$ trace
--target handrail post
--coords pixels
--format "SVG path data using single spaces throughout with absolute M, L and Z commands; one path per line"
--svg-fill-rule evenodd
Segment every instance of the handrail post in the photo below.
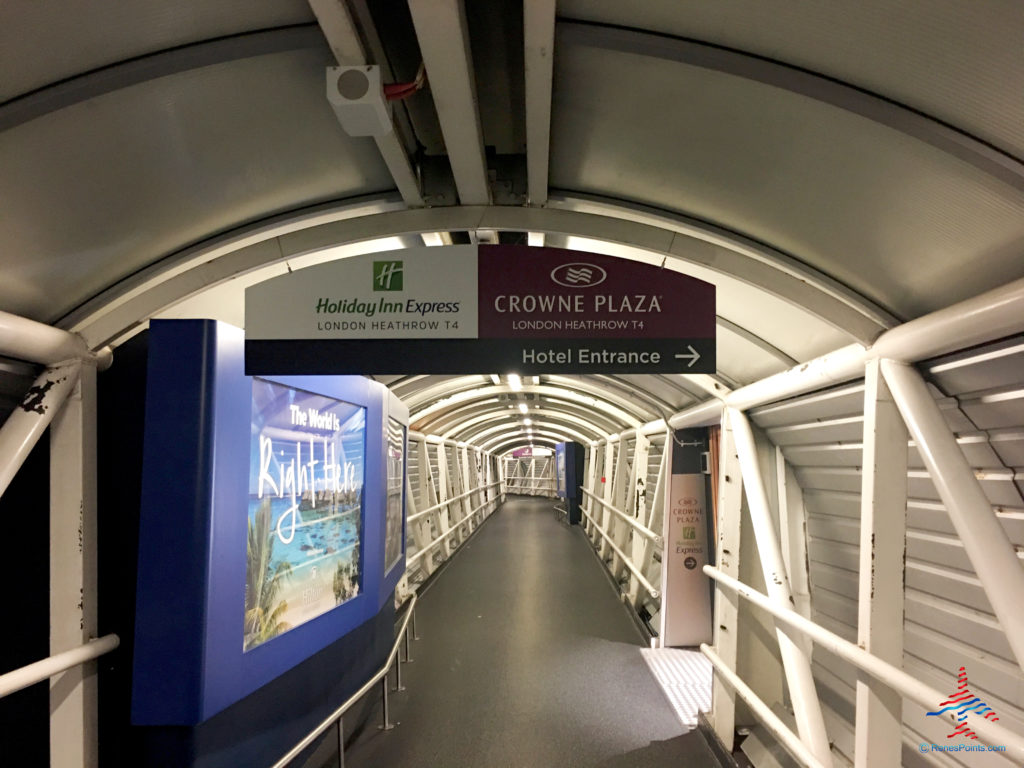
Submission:
M 413 637 L 414 640 L 418 640 L 421 639 L 418 633 L 416 621 L 416 613 L 414 607 L 411 612 L 411 621 Z
M 406 690 L 401 681 L 401 670 L 402 662 L 399 653 L 395 660 L 395 668 L 396 672 L 395 681 L 395 687 L 394 691 L 397 692 Z
M 338 757 L 338 768 L 344 768 L 344 734 L 343 717 L 339 717 L 337 720 Z
M 412 629 L 408 624 L 405 629 L 405 643 L 406 663 L 410 663 L 414 660 L 411 658 L 410 649 L 411 651 L 410 642 Z
M 386 731 L 394 728 L 394 725 L 389 722 L 389 706 L 388 702 L 389 686 L 388 675 L 386 674 L 381 678 L 382 688 L 382 717 L 383 723 L 377 729 Z

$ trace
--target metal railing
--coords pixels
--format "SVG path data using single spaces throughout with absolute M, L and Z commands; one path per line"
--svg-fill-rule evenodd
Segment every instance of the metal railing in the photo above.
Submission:
M 495 496 L 484 501 L 463 518 L 452 523 L 448 531 L 444 532 L 421 548 L 414 554 L 406 558 L 407 569 L 425 555 L 434 552 L 438 546 L 451 536 L 460 531 L 466 524 L 479 525 L 475 520 L 476 516 L 488 505 L 501 503 L 499 495 Z M 439 503 L 423 511 L 409 516 L 406 520 L 413 522 L 428 515 L 439 513 L 442 509 L 475 493 L 480 493 L 501 485 L 501 481 L 497 481 L 481 486 Z M 439 530 L 440 526 L 439 521 L 435 521 Z
M 729 576 L 713 566 L 705 565 L 702 571 L 719 584 L 768 612 L 789 628 L 800 633 L 902 695 L 928 709 L 949 697 L 918 680 L 902 670 L 773 600 L 768 596 Z M 1006 755 L 1014 757 L 1018 761 L 1024 760 L 1024 738 L 976 713 L 970 712 L 968 723 L 980 740 L 990 745 L 1001 745 L 1007 748 Z M 750 690 L 742 690 L 736 684 L 736 674 L 705 644 L 701 644 L 700 649 L 725 679 L 750 703 L 756 701 L 765 709 L 771 709 Z M 794 739 L 803 747 L 801 738 L 784 727 L 784 733 L 777 734 L 787 745 Z M 958 724 L 956 711 L 952 711 L 939 716 L 954 726 Z M 791 750 L 791 754 L 805 765 L 818 766 L 821 762 L 805 760 L 803 755 Z
M 581 508 L 581 512 L 590 522 L 594 528 L 602 537 L 611 549 L 622 561 L 638 581 L 648 592 L 652 598 L 660 598 L 660 591 L 653 586 L 647 579 L 642 572 L 618 546 L 614 542 L 608 534 L 589 513 L 586 509 Z
M 1 698 L 79 665 L 95 659 L 116 649 L 120 644 L 120 638 L 115 634 L 110 634 L 94 639 L 83 645 L 0 675 L 0 698 Z
M 629 525 L 639 533 L 653 542 L 657 547 L 663 547 L 663 537 L 644 526 L 635 519 L 585 488 L 582 488 L 583 493 L 613 513 Z
M 379 682 L 382 682 L 382 729 L 389 730 L 395 726 L 389 721 L 388 695 L 389 691 L 387 677 L 393 663 L 396 670 L 396 691 L 403 690 L 401 683 L 401 660 L 399 650 L 404 639 L 406 647 L 406 663 L 412 661 L 410 654 L 410 633 L 419 639 L 414 630 L 415 625 L 414 614 L 417 596 L 414 592 L 407 605 L 400 629 L 387 659 L 380 669 L 350 697 L 277 761 L 270 768 L 284 768 L 318 738 L 333 726 L 337 725 L 337 733 L 340 765 L 344 766 L 344 738 L 343 715 Z

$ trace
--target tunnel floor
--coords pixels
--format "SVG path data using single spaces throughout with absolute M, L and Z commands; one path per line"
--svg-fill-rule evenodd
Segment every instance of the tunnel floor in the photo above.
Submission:
M 714 766 L 718 764 L 699 731 L 685 732 L 640 655 L 644 640 L 610 586 L 582 531 L 559 520 L 548 500 L 509 500 L 462 549 L 422 595 L 416 608 L 420 639 L 412 644 L 413 663 L 402 666 L 404 692 L 390 694 L 392 720 L 401 724 L 386 733 L 370 724 L 345 752 L 347 768 L 378 766 L 468 767 L 527 766 L 598 766 L 602 768 Z

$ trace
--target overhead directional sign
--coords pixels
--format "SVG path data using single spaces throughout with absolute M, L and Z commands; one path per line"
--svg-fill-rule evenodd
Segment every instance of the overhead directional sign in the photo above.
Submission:
M 400 250 L 344 259 L 292 272 L 246 288 L 246 373 L 255 374 L 539 373 L 709 373 L 715 371 L 715 286 L 657 265 L 579 251 L 507 245 L 461 245 Z

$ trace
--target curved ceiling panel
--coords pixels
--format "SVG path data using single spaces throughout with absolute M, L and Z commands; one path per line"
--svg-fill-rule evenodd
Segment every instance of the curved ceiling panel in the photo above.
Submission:
M 0 102 L 82 73 L 155 52 L 210 39 L 235 35 L 250 31 L 312 22 L 315 18 L 304 0 L 180 0 L 170 3 L 159 0 L 106 0 L 99 2 L 74 0 L 56 3 L 36 2 L 0 2 L 0 73 Z
M 611 0 L 559 0 L 559 17 L 640 28 L 678 37 L 704 41 L 794 65 L 872 91 L 947 122 L 1020 157 L 1024 155 L 1024 60 L 1020 53 L 1024 32 L 1024 12 L 1018 0 L 922 0 L 792 3 L 751 0 L 686 4 L 684 12 L 677 0 L 652 0 L 639 6 Z
M 0 197 L 6 205 L 0 224 L 0 266 L 6 278 L 0 284 L 0 307 L 38 320 L 53 321 L 81 302 L 161 256 L 244 223 L 298 206 L 393 188 L 393 182 L 370 139 L 350 139 L 341 130 L 322 94 L 326 48 L 249 58 L 160 78 L 54 112 L 0 133 Z
M 578 46 L 561 46 L 556 60 L 553 104 L 551 182 L 557 187 L 626 198 L 667 210 L 675 210 L 743 231 L 798 257 L 904 318 L 915 317 L 1024 274 L 1024 194 L 940 151 L 879 124 L 810 99 L 741 78 L 658 59 Z

